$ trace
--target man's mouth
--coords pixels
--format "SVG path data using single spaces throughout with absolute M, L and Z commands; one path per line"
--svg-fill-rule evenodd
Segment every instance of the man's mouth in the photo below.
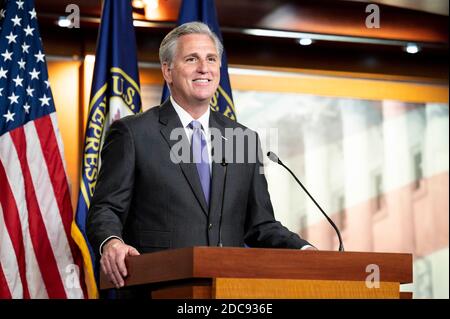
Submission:
M 207 83 L 211 81 L 212 80 L 206 79 L 194 79 L 193 82 L 198 83 Z

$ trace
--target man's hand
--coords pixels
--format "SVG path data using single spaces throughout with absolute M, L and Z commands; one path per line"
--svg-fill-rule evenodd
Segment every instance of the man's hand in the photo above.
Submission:
M 135 256 L 140 255 L 138 251 L 133 247 L 125 244 L 121 241 L 117 239 L 110 239 L 103 247 L 103 251 L 102 256 L 100 260 L 100 264 L 103 272 L 107 275 L 108 279 L 114 284 L 116 288 L 124 287 L 124 282 L 123 278 L 127 276 L 127 271 L 125 263 L 125 256 Z

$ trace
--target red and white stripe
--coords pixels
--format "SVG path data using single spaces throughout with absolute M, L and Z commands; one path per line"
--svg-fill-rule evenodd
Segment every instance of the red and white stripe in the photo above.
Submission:
M 54 113 L 16 129 L 0 137 L 0 250 L 0 298 L 84 298 L 84 293 L 79 281 L 79 273 L 73 273 L 74 265 L 81 266 L 78 253 L 71 238 L 70 231 L 73 216 L 62 152 L 58 138 L 59 132 L 55 126 Z

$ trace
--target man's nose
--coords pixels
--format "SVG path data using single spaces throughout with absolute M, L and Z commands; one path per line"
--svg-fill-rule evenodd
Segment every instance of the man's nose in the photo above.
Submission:
M 209 72 L 208 71 L 207 61 L 202 59 L 200 59 L 198 63 L 197 68 L 198 72 L 203 73 Z

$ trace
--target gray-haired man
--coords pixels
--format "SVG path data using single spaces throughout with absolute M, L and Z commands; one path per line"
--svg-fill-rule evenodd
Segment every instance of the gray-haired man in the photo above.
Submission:
M 161 43 L 160 56 L 163 76 L 170 89 L 171 97 L 158 107 L 152 108 L 142 114 L 125 118 L 115 122 L 111 127 L 102 150 L 102 164 L 95 192 L 91 203 L 88 220 L 88 235 L 91 244 L 101 256 L 100 262 L 102 269 L 117 287 L 123 286 L 127 271 L 124 261 L 126 256 L 166 249 L 195 246 L 235 246 L 299 248 L 314 249 L 307 242 L 275 220 L 265 178 L 260 169 L 261 161 L 228 162 L 225 169 L 221 162 L 214 159 L 213 153 L 224 145 L 217 146 L 211 140 L 211 131 L 218 131 L 225 137 L 225 129 L 238 129 L 258 141 L 256 133 L 216 112 L 210 110 L 209 104 L 219 84 L 221 55 L 223 50 L 221 43 L 205 24 L 194 22 L 182 25 L 171 31 Z M 192 152 L 193 162 L 174 162 L 171 152 L 176 145 L 182 143 Z M 233 152 L 243 152 L 241 158 L 258 158 L 257 153 L 261 152 L 258 143 L 249 143 L 245 149 L 238 150 L 232 145 Z M 178 139 L 172 139 L 175 130 L 182 131 Z

